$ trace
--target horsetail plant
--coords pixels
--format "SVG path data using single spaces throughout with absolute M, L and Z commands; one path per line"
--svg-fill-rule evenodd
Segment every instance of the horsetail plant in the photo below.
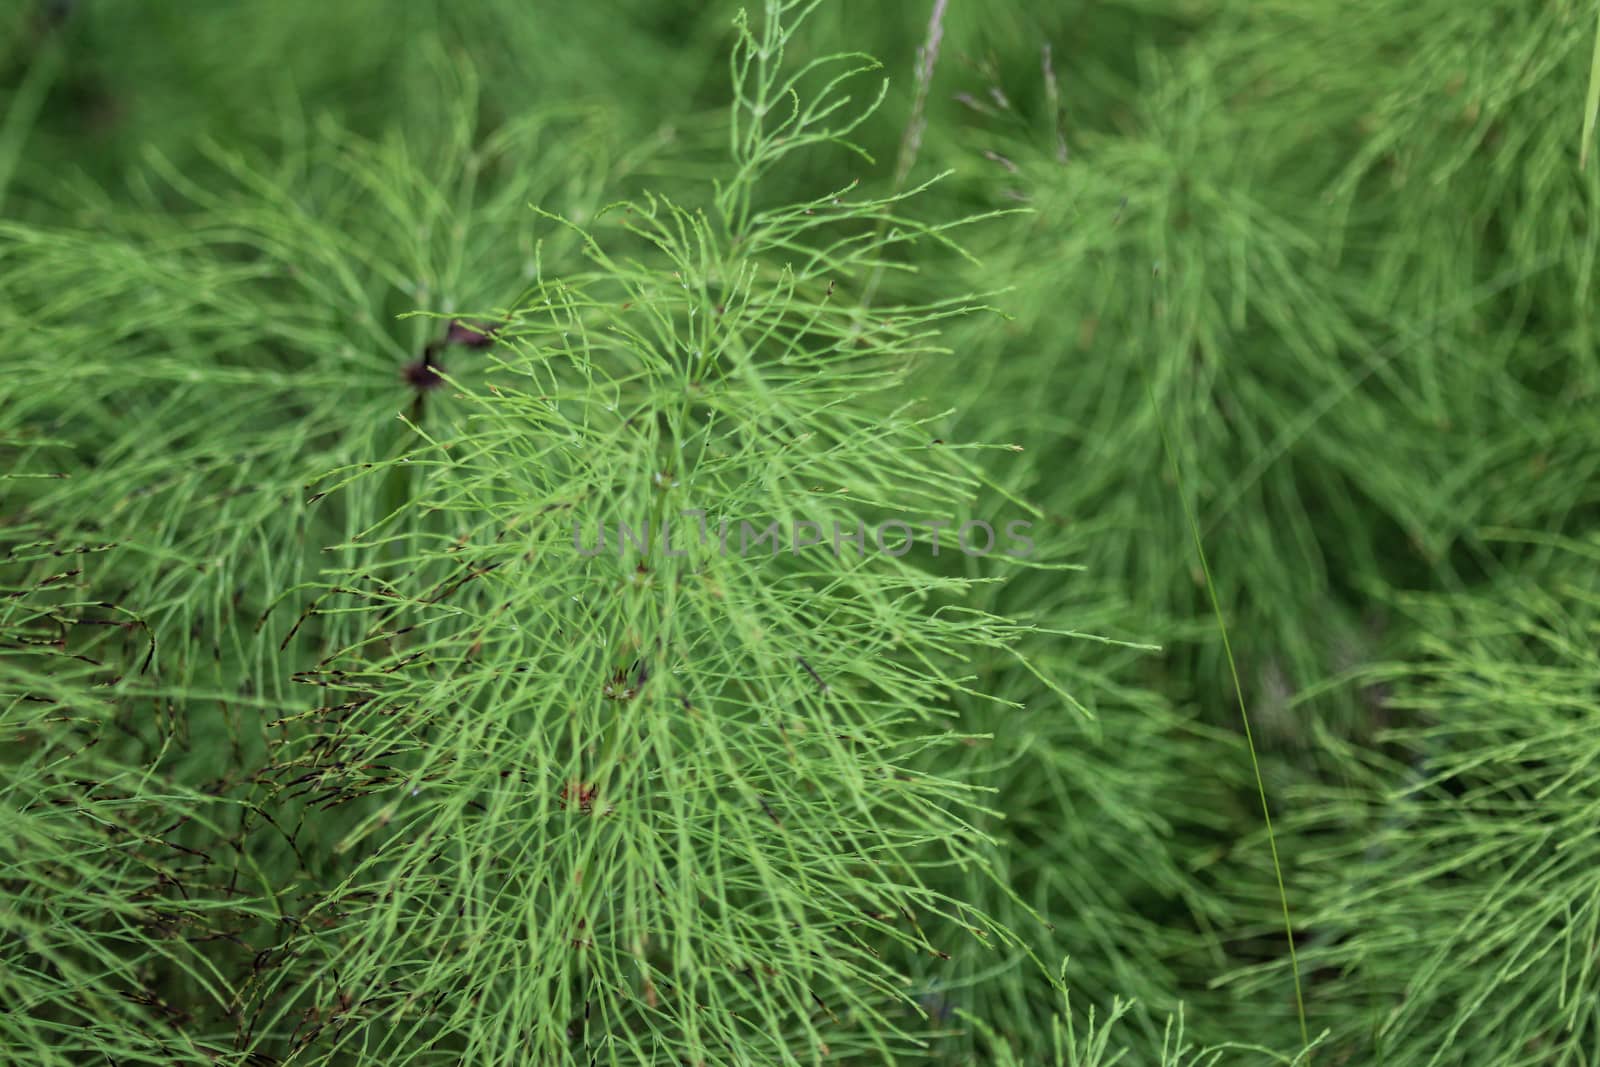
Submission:
M 932 1019 L 916 1014 L 907 961 L 1019 945 L 1016 935 L 929 882 L 942 866 L 984 871 L 991 840 L 970 821 L 988 802 L 980 781 L 926 772 L 917 756 L 958 742 L 949 696 L 972 691 L 960 664 L 982 648 L 1005 652 L 1028 629 L 961 604 L 979 578 L 939 578 L 895 552 L 797 552 L 734 559 L 703 550 L 633 559 L 575 552 L 575 527 L 663 524 L 682 515 L 861 527 L 887 516 L 956 514 L 984 477 L 964 452 L 930 444 L 929 410 L 905 391 L 947 321 L 984 310 L 962 293 L 865 310 L 852 293 L 911 241 L 956 251 L 951 225 L 916 222 L 913 195 L 863 196 L 852 183 L 792 205 L 764 196 L 762 178 L 797 147 L 839 145 L 879 98 L 852 99 L 871 62 L 846 56 L 793 67 L 781 55 L 804 9 L 771 4 L 761 25 L 741 24 L 734 58 L 733 177 L 694 208 L 651 194 L 626 204 L 556 198 L 564 214 L 521 207 L 550 189 L 517 151 L 586 116 L 538 115 L 477 144 L 467 107 L 430 139 L 362 144 L 328 127 L 297 130 L 275 174 L 218 145 L 205 181 L 152 160 L 146 209 L 177 194 L 189 203 L 181 238 L 103 206 L 92 230 L 11 228 L 3 286 L 19 304 L 43 309 L 30 326 L 38 348 L 81 345 L 87 303 L 122 306 L 138 321 L 82 366 L 71 404 L 26 377 L 7 383 L 25 425 L 71 428 L 71 441 L 18 441 L 26 464 L 73 468 L 16 499 L 28 516 L 74 514 L 91 498 L 111 506 L 39 544 L 109 538 L 79 594 L 137 601 L 146 663 L 110 666 L 103 716 L 140 787 L 128 799 L 167 810 L 185 827 L 184 866 L 159 875 L 186 903 L 161 933 L 123 934 L 155 955 L 154 972 L 100 974 L 80 1009 L 67 985 L 22 1018 L 28 1035 L 104 998 L 198 996 L 142 1054 L 204 1060 L 232 1048 L 272 1062 L 810 1062 L 859 1054 L 887 1060 L 924 1045 Z M 180 788 L 226 743 L 233 769 L 186 801 Z M 24 972 L 71 982 L 67 964 L 26 938 Z M 205 919 L 206 940 L 166 957 L 154 942 Z M 57 733 L 81 730 L 65 692 L 48 700 Z M 392 320 L 402 301 L 441 300 L 457 311 Z M 222 419 L 241 445 L 216 455 L 207 429 Z M 163 718 L 130 727 L 128 716 L 150 702 Z M 388 243 L 354 245 L 355 230 L 391 233 Z M 56 609 L 58 626 L 105 622 Z M 88 1030 L 82 1050 L 116 1052 Z
M 0 11 L 0 1064 L 291 1067 L 488 1064 L 1573 1067 L 1595 1061 L 1595 536 L 1600 502 L 1594 144 L 1600 80 L 1594 3 L 1426 0 L 859 5 L 802 0 L 540 4 L 525 0 L 293 0 L 175 5 L 17 0 Z

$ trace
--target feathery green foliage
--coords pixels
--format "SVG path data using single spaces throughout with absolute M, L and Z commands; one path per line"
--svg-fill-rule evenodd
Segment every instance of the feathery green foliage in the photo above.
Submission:
M 1600 368 L 1594 341 L 1597 31 L 1593 4 L 1169 0 L 1084 4 L 726 4 L 241 0 L 167 8 L 88 0 L 27 0 L 0 13 L 0 465 L 0 1062 L 198 1064 L 669 1063 L 1585 1065 L 1596 1058 L 1595 764 Z M 1032 522 L 1030 557 L 953 550 L 963 522 Z M 883 522 L 945 522 L 944 552 L 872 550 Z

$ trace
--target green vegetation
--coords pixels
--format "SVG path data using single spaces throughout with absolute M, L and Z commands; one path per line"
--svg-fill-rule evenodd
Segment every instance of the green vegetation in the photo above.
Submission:
M 1171 0 L 1078 4 L 609 3 L 239 0 L 189 5 L 29 0 L 0 13 L 0 994 L 0 1064 L 548 1064 L 1593 1065 L 1600 1040 L 1600 361 L 1594 320 L 1600 38 L 1593 4 Z M 944 522 L 942 549 L 874 550 L 874 529 Z M 956 531 L 983 521 L 1002 533 L 992 554 L 958 549 Z M 1009 523 L 1025 521 L 1034 551 L 1006 551 Z

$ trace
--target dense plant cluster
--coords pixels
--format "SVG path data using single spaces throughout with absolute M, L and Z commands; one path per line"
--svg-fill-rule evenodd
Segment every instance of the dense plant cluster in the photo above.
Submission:
M 880 5 L 768 0 L 757 10 L 653 0 L 595 5 L 379 0 L 171 5 L 29 0 L 0 13 L 0 1032 L 0 1064 L 1153 1064 L 1583 1065 L 1600 1045 L 1600 365 L 1593 319 L 1600 46 L 1592 5 L 1427 0 Z M 971 529 L 1026 530 L 1026 551 L 968 550 Z

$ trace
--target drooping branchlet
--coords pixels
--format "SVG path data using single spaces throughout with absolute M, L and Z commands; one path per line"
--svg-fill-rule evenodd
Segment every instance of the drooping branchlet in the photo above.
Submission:
M 444 340 L 444 344 L 453 344 L 478 349 L 490 347 L 502 324 L 468 324 L 455 319 L 450 325 Z

